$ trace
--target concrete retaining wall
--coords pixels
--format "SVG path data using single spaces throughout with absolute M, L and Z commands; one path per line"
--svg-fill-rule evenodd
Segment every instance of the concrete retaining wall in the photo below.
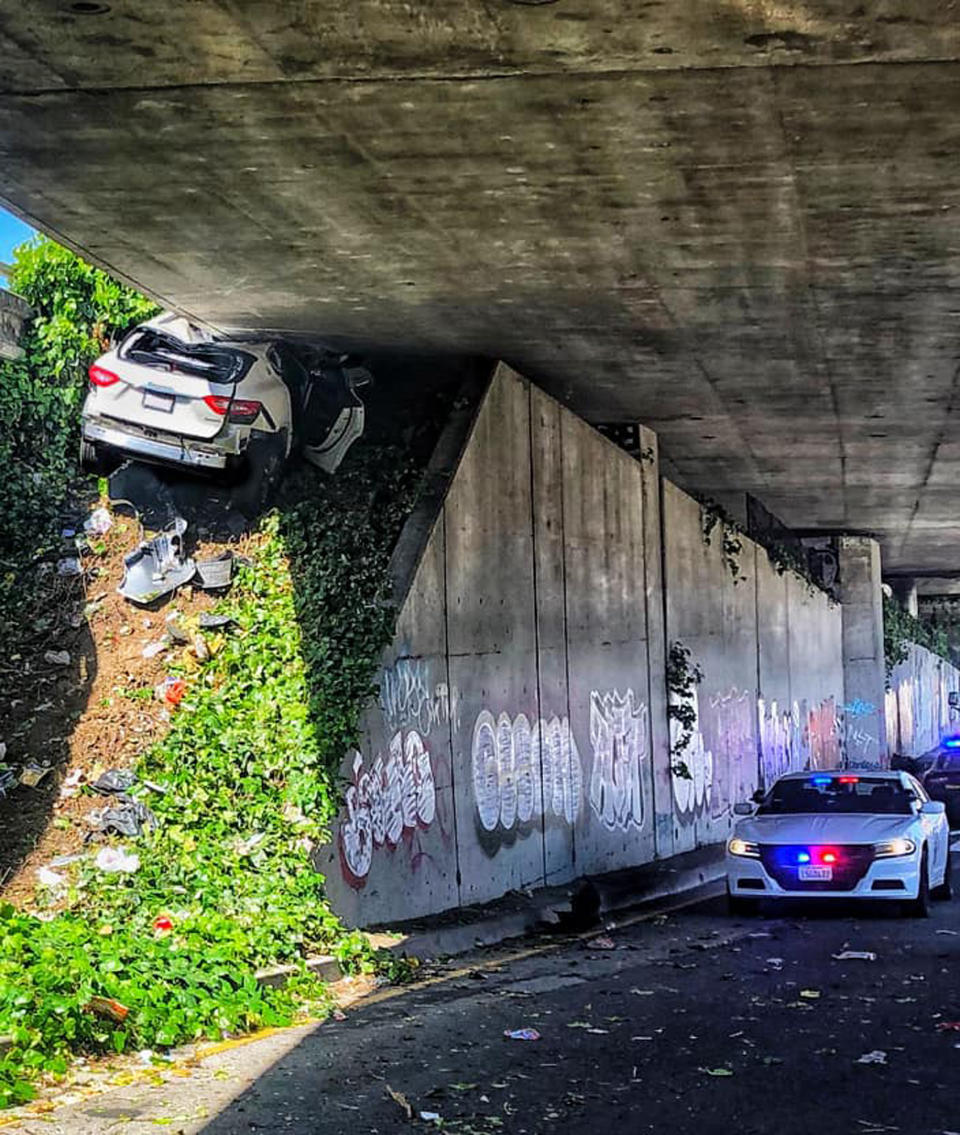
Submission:
M 663 519 L 667 640 L 685 646 L 704 676 L 696 691 L 698 726 L 685 750 L 675 755 L 674 770 L 674 851 L 724 839 L 733 825 L 732 805 L 787 771 L 813 767 L 835 767 L 843 762 L 843 679 L 840 608 L 791 573 L 777 574 L 764 549 L 739 535 L 740 550 L 724 557 L 722 527 L 716 525 L 706 542 L 700 504 L 668 481 L 663 481 Z M 677 742 L 682 731 L 674 721 L 673 736 Z
M 923 647 L 911 643 L 908 658 L 893 669 L 886 697 L 886 730 L 889 755 L 919 756 L 938 746 L 944 734 L 960 732 L 960 715 L 949 706 L 949 693 L 960 690 L 960 670 Z
M 380 697 L 364 717 L 362 745 L 344 760 L 345 806 L 332 842 L 319 856 L 338 913 L 354 924 L 393 922 L 492 899 L 511 891 L 629 867 L 725 838 L 731 824 L 731 805 L 752 793 L 762 772 L 838 763 L 837 720 L 842 700 L 839 611 L 791 576 L 777 576 L 763 551 L 745 540 L 736 586 L 724 565 L 717 540 L 705 546 L 698 503 L 659 478 L 656 437 L 644 430 L 644 460 L 634 459 L 502 365 L 491 381 L 436 519 L 423 538 L 423 551 L 379 675 Z M 693 778 L 678 777 L 672 768 L 665 674 L 668 640 L 681 640 L 704 670 L 694 742 L 685 756 Z

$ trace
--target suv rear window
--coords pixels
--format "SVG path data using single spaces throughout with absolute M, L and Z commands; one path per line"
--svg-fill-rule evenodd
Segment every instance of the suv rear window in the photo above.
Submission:
M 840 813 L 912 815 L 911 804 L 916 795 L 908 792 L 897 779 L 864 776 L 818 777 L 814 774 L 808 779 L 781 780 L 774 785 L 757 811 L 757 815 L 808 814 L 833 814 Z
M 149 328 L 134 331 L 121 345 L 119 352 L 120 358 L 168 372 L 188 374 L 221 384 L 235 384 L 242 380 L 256 360 L 255 356 L 238 348 L 213 343 L 187 344 L 173 337 Z

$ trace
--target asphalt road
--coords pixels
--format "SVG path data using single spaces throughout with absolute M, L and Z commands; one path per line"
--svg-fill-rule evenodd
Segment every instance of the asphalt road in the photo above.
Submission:
M 37 1129 L 83 1133 L 164 1125 L 174 1131 L 220 1135 L 279 1132 L 295 1135 L 354 1135 L 437 1129 L 421 1112 L 441 1116 L 442 1130 L 460 1135 L 547 1133 L 657 1132 L 738 1135 L 908 1132 L 919 1135 L 960 1132 L 960 1032 L 943 1026 L 960 1018 L 960 901 L 935 905 L 930 920 L 901 919 L 895 913 L 806 908 L 776 918 L 729 919 L 719 899 L 609 933 L 613 950 L 580 942 L 525 944 L 434 970 L 424 982 L 351 1009 L 345 1018 L 248 1046 L 238 1060 L 188 1080 L 104 1095 L 68 1112 L 51 1115 Z M 834 960 L 843 950 L 874 951 L 877 960 Z M 507 1040 L 504 1031 L 537 1029 L 540 1040 Z
M 322 1133 L 397 1132 L 407 1127 L 403 1103 L 390 1095 L 390 1089 L 407 1100 L 421 1129 L 430 1128 L 419 1113 L 438 1113 L 446 1131 L 458 1133 L 648 1131 L 707 1133 L 911 1132 L 915 1135 L 960 1130 L 960 1032 L 940 1027 L 960 1017 L 960 902 L 935 906 L 933 917 L 923 922 L 879 913 L 797 911 L 785 919 L 730 920 L 719 901 L 609 934 L 617 948 L 604 950 L 581 943 L 445 981 L 354 1012 L 344 1022 L 322 1025 L 202 1130 L 208 1135 L 276 1131 Z M 833 959 L 844 950 L 874 951 L 877 961 Z M 507 1040 L 504 1030 L 534 1028 L 541 1040 Z

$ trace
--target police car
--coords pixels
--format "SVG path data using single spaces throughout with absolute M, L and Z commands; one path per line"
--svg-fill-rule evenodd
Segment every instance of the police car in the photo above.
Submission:
M 727 888 L 731 913 L 749 913 L 762 901 L 793 898 L 897 900 L 913 916 L 927 916 L 929 899 L 950 898 L 949 830 L 943 802 L 931 800 L 921 784 L 908 773 L 895 771 L 854 772 L 841 770 L 795 773 L 780 778 L 753 804 L 737 804 L 733 810 L 741 817 L 726 848 Z

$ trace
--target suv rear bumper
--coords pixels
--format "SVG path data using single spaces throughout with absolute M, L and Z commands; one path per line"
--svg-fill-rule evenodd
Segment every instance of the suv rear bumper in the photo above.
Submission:
M 108 425 L 101 420 L 85 418 L 82 424 L 82 434 L 86 440 L 95 444 L 104 445 L 151 460 L 197 468 L 222 470 L 226 468 L 232 454 L 218 448 L 185 439 L 167 440 L 124 429 L 116 425 Z

